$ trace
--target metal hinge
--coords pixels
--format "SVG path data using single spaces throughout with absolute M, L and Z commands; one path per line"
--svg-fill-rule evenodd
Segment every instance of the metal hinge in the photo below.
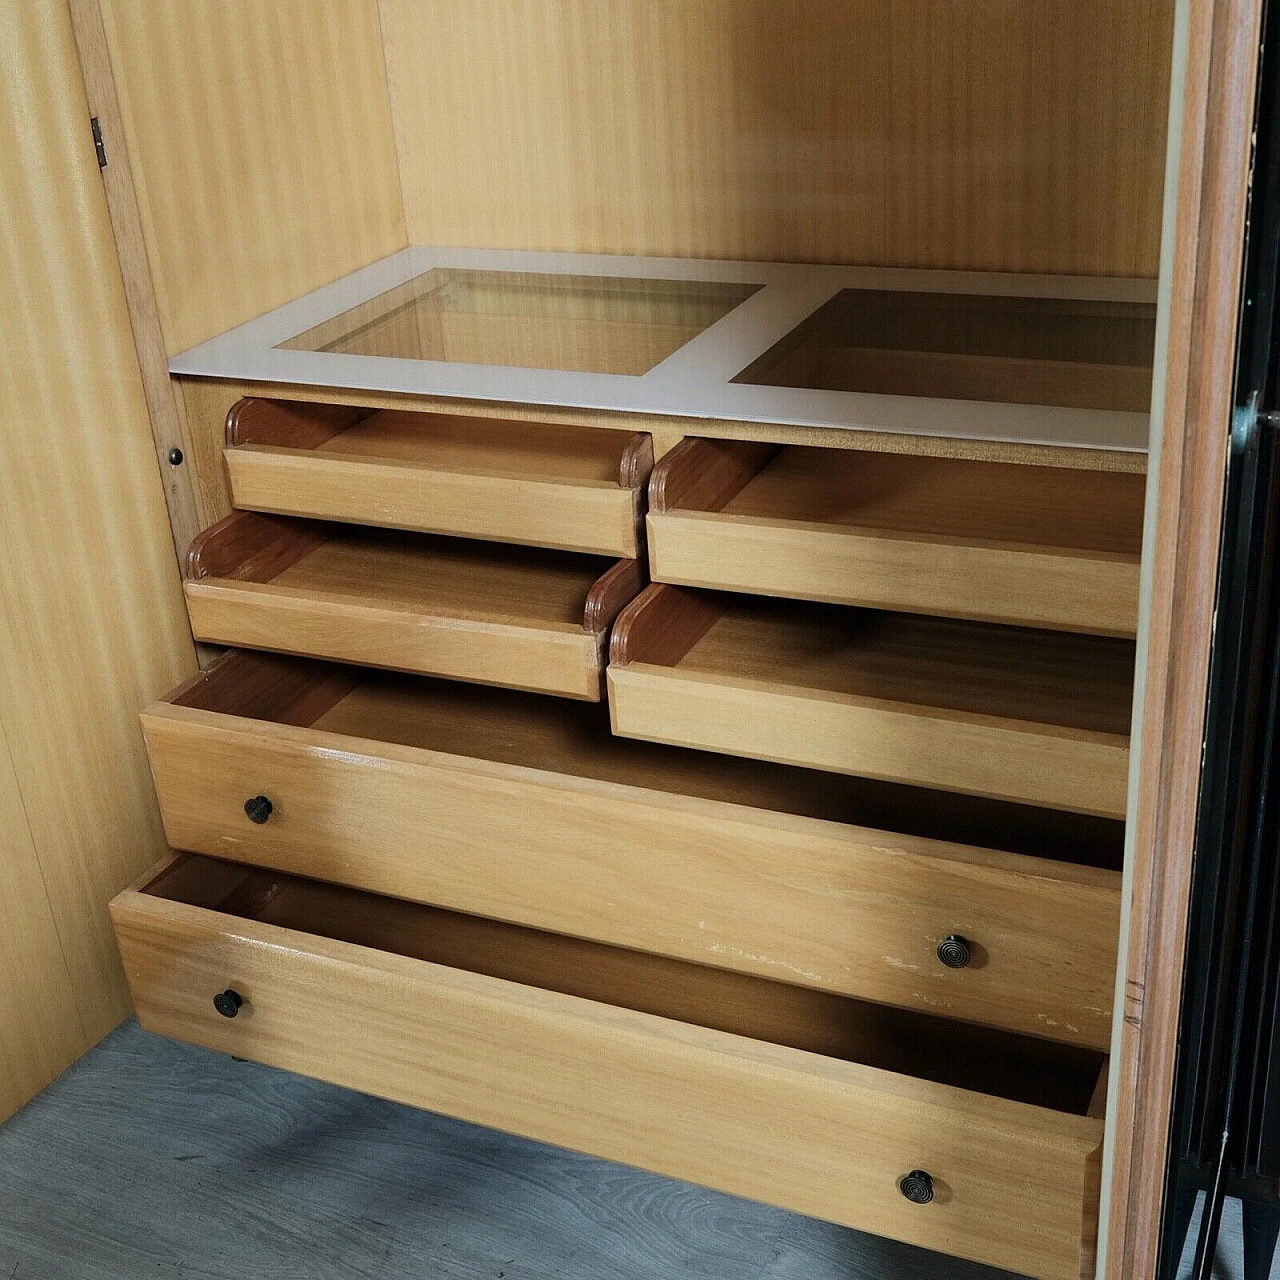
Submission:
M 107 157 L 99 119 L 95 117 L 91 117 L 91 127 L 97 159 L 100 170 L 107 166 Z

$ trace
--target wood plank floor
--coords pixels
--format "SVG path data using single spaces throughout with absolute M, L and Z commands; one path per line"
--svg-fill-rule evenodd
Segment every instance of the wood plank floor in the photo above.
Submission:
M 0 1130 L 0 1280 L 541 1280 L 1001 1280 L 998 1273 L 736 1199 L 146 1035 L 131 1023 L 123 1026 Z M 1239 1268 L 1228 1259 L 1215 1275 L 1233 1280 Z

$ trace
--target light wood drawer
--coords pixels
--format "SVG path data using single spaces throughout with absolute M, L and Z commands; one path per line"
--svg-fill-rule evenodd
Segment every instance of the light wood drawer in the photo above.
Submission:
M 227 417 L 225 458 L 234 505 L 238 508 L 632 558 L 639 556 L 644 491 L 654 459 L 649 434 L 424 413 L 372 410 L 251 398 L 238 401 Z
M 188 553 L 185 591 L 193 632 L 200 641 L 300 654 L 595 700 L 601 699 L 605 641 L 613 617 L 643 584 L 640 564 L 589 556 L 236 512 L 198 536 Z
M 648 536 L 652 576 L 656 581 L 1071 631 L 1130 637 L 1136 633 L 1140 550 L 1145 478 L 1141 475 L 730 441 L 686 439 L 656 465 L 651 479 Z
M 1125 813 L 1134 652 L 1132 643 L 1112 639 L 709 592 L 655 583 L 621 613 L 613 629 L 608 684 L 614 731 L 623 735 L 1055 808 L 1118 818 Z
M 258 654 L 233 652 L 142 717 L 168 839 L 174 846 L 564 933 L 1099 1048 L 1109 1044 L 1119 913 L 1122 825 L 614 738 L 604 708 L 479 687 L 396 677 Z M 948 937 L 968 944 L 969 964 L 948 968 L 962 958 Z
M 1101 1055 L 870 1005 L 768 981 L 609 948 L 183 854 L 113 902 L 112 913 L 140 1021 L 145 1028 L 362 1090 L 1048 1280 L 1079 1280 L 1091 1250 L 1098 1191 L 1104 1063 Z M 917 1170 L 929 1175 L 933 1199 L 915 1204 L 904 1197 L 902 1180 Z

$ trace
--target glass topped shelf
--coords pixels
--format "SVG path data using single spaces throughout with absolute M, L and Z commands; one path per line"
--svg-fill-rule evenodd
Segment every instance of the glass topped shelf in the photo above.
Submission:
M 173 374 L 545 405 L 1133 451 L 1146 448 L 1155 328 L 1154 281 L 723 262 L 414 247 L 392 256 L 173 358 Z

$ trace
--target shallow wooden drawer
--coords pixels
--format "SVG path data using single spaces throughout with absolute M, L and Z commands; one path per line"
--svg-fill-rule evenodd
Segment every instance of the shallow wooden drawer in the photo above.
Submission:
M 1144 475 L 689 438 L 658 462 L 651 479 L 648 532 L 652 576 L 656 581 L 1124 637 L 1136 634 Z
M 301 654 L 599 701 L 607 630 L 620 608 L 640 590 L 643 575 L 637 561 L 610 562 L 597 557 L 235 512 L 197 537 L 188 554 L 185 591 L 193 632 L 200 641 Z
M 904 1241 L 1052 1280 L 1078 1280 L 1091 1246 L 1097 1203 L 1105 1062 L 1100 1054 L 870 1005 L 819 992 L 606 947 L 182 854 L 111 905 L 139 1019 L 145 1028 L 365 1091 L 704 1184 Z M 904 1178 L 921 1171 L 906 1187 L 931 1188 L 931 1202 L 913 1204 L 904 1194 Z
M 168 839 L 178 847 L 550 930 L 1099 1048 L 1110 1042 L 1123 825 L 614 738 L 604 708 L 481 687 L 414 679 L 252 653 L 231 653 L 142 717 Z M 950 938 L 964 939 L 970 963 L 956 968 L 957 956 Z
M 621 613 L 613 629 L 608 684 L 614 730 L 623 735 L 1119 819 L 1125 812 L 1134 647 L 1122 640 L 708 592 L 655 583 Z
M 239 401 L 227 416 L 225 457 L 234 505 L 239 508 L 616 556 L 637 559 L 645 488 L 654 458 L 649 434 L 414 412 L 382 411 L 251 398 Z

